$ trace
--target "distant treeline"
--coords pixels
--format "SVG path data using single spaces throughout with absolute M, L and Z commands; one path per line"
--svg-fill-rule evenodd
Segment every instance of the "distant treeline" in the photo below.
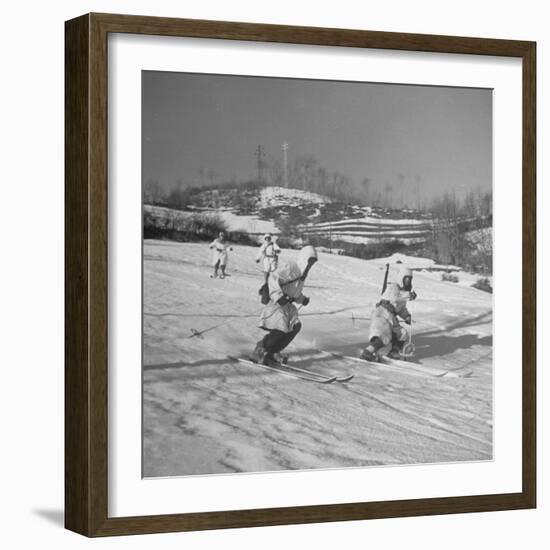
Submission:
M 304 162 L 306 176 L 297 178 L 289 178 L 288 187 L 316 193 L 340 203 L 390 210 L 395 209 L 447 216 L 450 210 L 463 217 L 492 215 L 492 192 L 471 191 L 460 200 L 455 192 L 446 192 L 438 196 L 420 199 L 421 193 L 407 200 L 403 192 L 394 194 L 391 186 L 386 185 L 383 190 L 377 190 L 373 183 L 366 177 L 360 185 L 353 184 L 349 178 L 338 173 L 329 173 L 319 167 L 311 176 L 311 165 Z M 143 199 L 146 204 L 161 205 L 176 209 L 185 209 L 198 203 L 204 202 L 204 196 L 208 196 L 211 202 L 219 195 L 221 201 L 225 195 L 233 195 L 233 201 L 242 196 L 243 209 L 247 207 L 246 197 L 253 197 L 261 188 L 271 186 L 283 186 L 284 181 L 267 179 L 259 180 L 230 180 L 213 183 L 195 184 L 186 184 L 181 180 L 167 190 L 152 178 L 146 181 L 143 188 Z
M 212 241 L 223 231 L 231 242 L 247 245 L 257 245 L 257 238 L 245 232 L 230 232 L 224 220 L 219 216 L 215 214 L 194 213 L 184 214 L 178 211 L 162 208 L 153 210 L 145 209 L 143 217 L 143 239 L 162 239 L 180 242 L 187 242 Z

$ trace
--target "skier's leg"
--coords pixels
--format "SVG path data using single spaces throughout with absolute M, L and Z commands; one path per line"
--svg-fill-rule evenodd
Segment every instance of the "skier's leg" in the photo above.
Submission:
M 297 322 L 292 328 L 292 331 L 288 332 L 283 332 L 278 330 L 277 338 L 270 343 L 269 352 L 272 354 L 279 353 L 285 349 L 296 337 L 302 328 L 302 323 Z
M 214 271 L 213 275 L 215 279 L 216 278 L 218 274 L 218 270 L 220 262 L 220 260 L 217 260 L 214 265 Z
M 259 341 L 258 341 L 254 350 L 251 357 L 253 361 L 257 362 L 258 363 L 263 364 L 265 359 L 267 355 L 267 353 L 264 347 L 264 339 L 263 339 Z
M 402 353 L 403 347 L 407 340 L 408 334 L 405 328 L 398 324 L 393 328 L 392 333 L 392 347 L 390 353 L 387 355 L 392 358 L 400 358 Z
M 275 353 L 279 350 L 280 342 L 285 336 L 285 332 L 275 329 L 269 332 L 263 339 L 263 348 L 269 355 L 273 355 Z
M 252 359 L 257 362 L 261 363 L 265 363 L 271 360 L 275 359 L 274 355 L 278 354 L 289 345 L 301 330 L 301 323 L 297 322 L 294 326 L 291 332 L 287 333 L 276 329 L 270 330 L 263 339 L 258 342 L 252 354 Z
M 259 363 L 266 363 L 273 358 L 274 349 L 276 349 L 280 338 L 285 334 L 281 331 L 276 329 L 271 329 L 261 340 L 257 342 L 256 346 L 252 354 L 252 359 Z
M 221 264 L 220 266 L 222 274 L 221 273 L 221 278 L 225 278 L 225 270 L 226 266 L 225 264 Z

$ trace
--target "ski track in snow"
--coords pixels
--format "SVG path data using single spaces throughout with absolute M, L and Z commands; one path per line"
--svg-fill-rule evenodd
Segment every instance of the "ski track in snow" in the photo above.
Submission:
M 435 281 L 429 274 L 414 273 L 414 285 L 419 297 L 411 306 L 417 360 L 427 367 L 459 371 L 466 368 L 473 371 L 471 378 L 431 378 L 362 364 L 319 353 L 318 348 L 354 356 L 366 341 L 371 309 L 378 299 L 384 270 L 380 263 L 322 253 L 306 284 L 305 294 L 311 297 L 311 304 L 300 311 L 304 328 L 288 350 L 295 365 L 325 374 L 355 374 L 354 380 L 346 384 L 321 385 L 293 379 L 230 361 L 226 356 L 249 353 L 264 333 L 257 326 L 260 309 L 258 291 L 263 276 L 254 260 L 257 249 L 237 245 L 229 255 L 228 279 L 210 279 L 210 252 L 205 244 L 144 241 L 144 373 L 144 472 L 145 477 L 219 473 L 488 460 L 492 457 L 492 296 L 477 290 Z M 284 249 L 281 258 L 293 257 L 296 252 Z

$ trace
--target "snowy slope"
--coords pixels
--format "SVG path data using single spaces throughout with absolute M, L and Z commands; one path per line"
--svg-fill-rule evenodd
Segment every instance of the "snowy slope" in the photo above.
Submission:
M 420 463 L 451 461 L 487 460 L 492 458 L 492 296 L 480 291 L 437 281 L 422 272 L 413 275 L 419 299 L 412 305 L 414 337 L 420 362 L 425 366 L 474 371 L 470 378 L 434 378 L 346 361 L 317 353 L 317 348 L 355 355 L 366 339 L 371 308 L 378 298 L 385 264 L 323 253 L 309 276 L 305 293 L 311 297 L 310 305 L 300 311 L 304 329 L 289 349 L 296 363 L 323 373 L 355 373 L 353 381 L 345 385 L 321 385 L 297 380 L 230 361 L 226 355 L 248 353 L 264 333 L 256 328 L 260 306 L 257 292 L 262 276 L 254 260 L 255 248 L 234 246 L 227 270 L 232 276 L 224 280 L 210 280 L 210 254 L 205 244 L 144 241 L 144 476 L 153 476 Z M 296 253 L 284 250 L 282 258 Z M 202 339 L 192 334 L 202 330 Z
M 263 220 L 253 215 L 238 215 L 231 211 L 224 210 L 211 211 L 223 219 L 226 223 L 229 231 L 233 232 L 234 231 L 244 232 L 252 234 L 266 234 L 264 233 L 278 234 L 279 232 L 273 221 Z
M 279 186 L 269 186 L 260 189 L 259 206 L 261 208 L 279 206 L 297 206 L 305 203 L 316 204 L 325 204 L 333 202 L 330 198 L 319 194 L 299 189 L 281 187 Z

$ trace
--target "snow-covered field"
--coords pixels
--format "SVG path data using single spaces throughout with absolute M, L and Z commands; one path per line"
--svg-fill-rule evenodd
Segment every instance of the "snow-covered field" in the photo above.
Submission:
M 249 353 L 264 333 L 257 326 L 260 305 L 257 291 L 262 279 L 252 247 L 236 246 L 230 255 L 227 279 L 210 279 L 210 255 L 206 244 L 144 241 L 144 263 L 143 472 L 146 477 L 218 473 L 486 460 L 492 459 L 492 295 L 477 290 L 436 280 L 431 273 L 415 272 L 414 285 L 419 297 L 411 306 L 417 358 L 421 365 L 461 373 L 472 370 L 471 377 L 435 377 L 348 361 L 318 352 L 318 348 L 353 355 L 365 343 L 371 309 L 379 296 L 385 260 L 368 261 L 323 253 L 307 279 L 305 294 L 311 297 L 311 304 L 300 311 L 304 329 L 288 349 L 295 364 L 323 373 L 355 373 L 354 379 L 347 384 L 324 385 L 294 379 L 231 361 L 227 356 Z M 284 250 L 281 258 L 294 256 L 295 252 Z

